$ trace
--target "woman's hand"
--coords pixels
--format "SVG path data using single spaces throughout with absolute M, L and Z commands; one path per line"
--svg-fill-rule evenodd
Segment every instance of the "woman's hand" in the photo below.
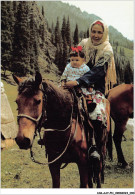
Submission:
M 77 81 L 69 81 L 65 83 L 65 88 L 73 88 L 73 87 L 78 85 Z

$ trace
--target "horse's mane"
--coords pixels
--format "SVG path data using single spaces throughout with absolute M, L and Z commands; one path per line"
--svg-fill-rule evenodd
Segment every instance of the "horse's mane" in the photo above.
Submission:
M 39 88 L 39 87 L 36 83 L 34 79 L 35 78 L 29 78 L 25 80 L 19 84 L 18 90 L 19 94 L 23 93 L 24 95 L 29 97 L 34 95 L 35 94 L 36 94 Z
M 45 93 L 47 93 L 49 95 L 53 96 L 59 100 L 59 104 L 61 101 L 64 102 L 66 104 L 68 104 L 72 102 L 71 93 L 67 90 L 62 89 L 64 88 L 59 87 L 51 81 L 49 80 L 44 80 L 42 84 L 43 84 L 43 89 L 44 87 Z
M 71 93 L 67 90 L 62 89 L 64 88 L 59 87 L 51 81 L 46 79 L 44 79 L 42 83 L 44 92 L 45 94 L 50 96 L 51 97 L 57 98 L 59 101 L 59 103 L 63 103 L 64 101 L 64 104 L 68 104 L 72 102 Z M 20 95 L 22 92 L 25 96 L 30 97 L 34 95 L 38 92 L 39 88 L 39 87 L 36 82 L 34 78 L 35 77 L 30 77 L 32 78 L 28 78 L 19 84 L 18 91 Z

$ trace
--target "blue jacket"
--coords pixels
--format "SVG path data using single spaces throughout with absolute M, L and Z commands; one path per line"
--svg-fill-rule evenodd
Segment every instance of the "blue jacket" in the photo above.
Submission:
M 109 63 L 105 63 L 104 65 L 100 63 L 101 61 L 98 64 L 92 67 L 92 65 L 87 64 L 91 69 L 90 71 L 86 73 L 81 77 L 78 79 L 77 80 L 78 84 L 79 82 L 79 86 L 88 88 L 89 87 L 94 84 L 94 89 L 97 90 L 98 90 L 104 94 L 105 94 L 105 78 L 107 65 Z

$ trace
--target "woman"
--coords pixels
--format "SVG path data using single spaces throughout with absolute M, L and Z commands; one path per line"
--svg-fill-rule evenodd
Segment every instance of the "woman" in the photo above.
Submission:
M 114 59 L 112 47 L 109 42 L 108 29 L 107 25 L 103 22 L 103 21 L 99 20 L 94 22 L 91 26 L 89 30 L 89 33 L 90 37 L 81 41 L 79 45 L 83 47 L 85 55 L 86 55 L 86 64 L 90 67 L 90 71 L 86 73 L 81 77 L 78 80 L 66 82 L 66 86 L 67 88 L 71 88 L 78 85 L 81 87 L 93 87 L 92 98 L 94 103 L 95 102 L 96 103 L 96 107 L 94 111 L 90 113 L 89 114 L 89 115 L 92 120 L 98 138 L 95 137 L 95 139 L 100 139 L 99 136 L 99 129 L 110 129 L 107 126 L 106 104 L 105 96 L 108 92 L 109 89 L 113 87 L 114 84 L 116 84 L 116 75 Z M 98 145 L 99 140 L 96 140 L 96 144 Z

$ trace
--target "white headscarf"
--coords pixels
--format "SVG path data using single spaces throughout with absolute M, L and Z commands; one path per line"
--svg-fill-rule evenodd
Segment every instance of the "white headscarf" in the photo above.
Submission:
M 96 21 L 92 23 L 89 29 L 89 35 L 91 35 L 91 30 L 93 25 L 98 21 L 102 23 L 103 25 L 104 30 L 102 39 L 100 40 L 98 45 L 94 45 L 91 40 L 91 37 L 88 38 L 81 41 L 79 45 L 80 45 L 83 47 L 86 57 L 86 63 L 90 62 L 88 61 L 90 60 L 95 63 L 95 66 L 99 59 L 103 57 L 104 58 L 104 62 L 108 62 L 108 67 L 105 79 L 106 81 L 106 92 L 104 93 L 108 93 L 108 91 L 111 87 L 112 89 L 113 84 L 116 84 L 116 73 L 114 60 L 113 51 L 111 44 L 109 42 L 109 36 L 108 31 L 109 33 L 108 26 L 101 20 L 96 20 Z M 108 60 L 109 58 L 109 62 Z

